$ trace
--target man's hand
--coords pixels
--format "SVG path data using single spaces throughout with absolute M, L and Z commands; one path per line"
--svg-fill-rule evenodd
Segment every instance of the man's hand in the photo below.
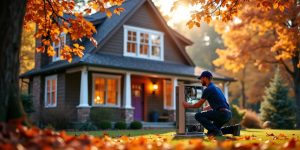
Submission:
M 184 103 L 182 103 L 184 108 L 189 108 L 190 106 L 190 104 L 185 101 L 182 102 Z
M 212 109 L 209 105 L 205 107 L 204 106 L 203 111 L 207 111 Z

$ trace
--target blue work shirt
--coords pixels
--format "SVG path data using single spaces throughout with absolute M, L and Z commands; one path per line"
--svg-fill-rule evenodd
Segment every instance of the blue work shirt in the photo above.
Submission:
M 220 88 L 216 87 L 213 83 L 211 83 L 206 87 L 208 88 L 204 89 L 201 99 L 206 99 L 208 102 L 210 106 L 213 110 L 217 110 L 221 108 L 225 108 L 230 109 L 225 97 L 222 92 Z

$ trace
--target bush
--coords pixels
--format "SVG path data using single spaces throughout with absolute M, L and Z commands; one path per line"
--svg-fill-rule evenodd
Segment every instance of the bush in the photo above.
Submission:
M 28 116 L 32 113 L 35 112 L 33 103 L 32 96 L 27 94 L 22 93 L 21 95 L 21 99 L 24 109 L 24 110 Z
M 142 129 L 142 125 L 143 126 L 141 122 L 139 121 L 134 121 L 130 123 L 130 129 Z
M 49 124 L 48 123 L 45 127 L 45 129 L 49 129 L 54 130 L 54 129 L 53 125 Z
M 261 128 L 261 123 L 257 113 L 251 110 L 246 110 L 245 116 L 244 117 L 241 123 L 242 125 L 243 126 L 247 128 Z
M 230 125 L 236 124 L 240 124 L 244 117 L 246 112 L 238 107 L 237 105 L 232 105 L 231 107 L 232 113 L 232 117 L 230 121 L 229 122 Z
M 105 129 L 103 130 L 110 129 L 112 128 L 112 123 L 109 121 L 101 121 L 100 123 L 100 127 L 99 125 L 100 129 Z
M 42 114 L 42 118 L 43 124 L 47 125 L 50 124 L 56 129 L 59 130 L 63 129 L 67 129 L 68 125 L 70 124 L 72 115 L 74 115 L 71 109 L 67 107 L 63 108 L 59 108 L 49 109 L 45 110 Z
M 107 109 L 91 108 L 90 113 L 90 119 L 99 129 L 101 125 L 102 120 L 103 121 L 111 121 L 112 116 L 111 118 L 112 111 Z
M 116 128 L 114 129 L 121 129 L 119 130 L 126 129 L 127 129 L 127 124 L 124 122 L 116 122 L 114 127 Z
M 93 131 L 97 130 L 97 127 L 91 122 L 88 121 L 86 122 L 80 126 L 79 131 Z

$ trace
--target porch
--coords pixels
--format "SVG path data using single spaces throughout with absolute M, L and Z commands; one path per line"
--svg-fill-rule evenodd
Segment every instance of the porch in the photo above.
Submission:
M 74 88 L 67 85 L 74 85 L 67 82 L 78 82 L 77 85 L 80 92 L 79 92 L 77 104 L 74 108 L 77 112 L 77 117 L 76 121 L 83 122 L 89 119 L 91 111 L 97 110 L 102 114 L 104 118 L 109 114 L 111 121 L 121 121 L 130 122 L 134 120 L 141 121 L 144 123 L 145 127 L 154 127 L 159 125 L 172 127 L 170 122 L 175 122 L 175 110 L 176 106 L 175 99 L 175 89 L 178 84 L 188 84 L 197 82 L 194 77 L 182 77 L 178 76 L 149 73 L 124 70 L 93 67 L 82 67 L 77 69 L 67 70 L 66 79 L 66 90 Z M 76 98 L 72 95 L 66 93 L 66 99 L 70 99 L 69 96 L 73 97 L 73 105 Z M 223 84 L 225 93 L 227 90 L 226 84 Z M 72 76 L 77 76 L 77 79 L 71 80 Z M 157 122 L 166 122 L 161 124 Z M 156 122 L 153 124 L 149 122 Z

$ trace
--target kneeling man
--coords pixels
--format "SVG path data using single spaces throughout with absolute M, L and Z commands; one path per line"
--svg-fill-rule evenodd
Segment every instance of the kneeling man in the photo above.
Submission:
M 231 113 L 229 104 L 227 102 L 225 97 L 220 89 L 213 84 L 211 80 L 212 80 L 213 76 L 212 75 L 209 71 L 204 71 L 198 78 L 200 81 L 202 85 L 207 87 L 203 92 L 201 99 L 196 103 L 192 105 L 188 103 L 185 100 L 182 105 L 186 108 L 197 108 L 201 107 L 206 100 L 207 100 L 209 104 L 210 105 L 204 108 L 205 111 L 200 112 L 195 114 L 195 118 L 202 126 L 208 130 L 207 136 L 222 136 L 221 127 L 231 119 L 232 115 Z

